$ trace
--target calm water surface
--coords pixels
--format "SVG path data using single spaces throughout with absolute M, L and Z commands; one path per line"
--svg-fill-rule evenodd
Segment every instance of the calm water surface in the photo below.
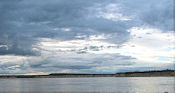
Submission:
M 175 80 L 174 82 L 174 77 L 94 77 L 92 78 L 27 78 L 7 79 L 0 79 L 0 93 L 162 93 L 166 92 L 171 93 L 175 93 L 174 88 Z

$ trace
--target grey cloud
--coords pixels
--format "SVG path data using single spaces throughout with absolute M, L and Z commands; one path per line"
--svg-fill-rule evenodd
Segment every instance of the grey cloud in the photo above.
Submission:
M 85 51 L 78 51 L 77 54 L 84 54 L 88 52 Z
M 173 12 L 174 10 L 174 1 L 172 0 L 153 0 L 155 1 L 149 0 L 133 0 L 135 1 L 126 0 L 128 1 L 124 0 L 126 1 L 121 1 L 125 8 L 123 8 L 124 13 L 129 14 L 135 15 L 136 19 L 132 21 L 136 23 L 133 24 L 140 26 L 144 25 L 148 25 L 156 28 L 161 29 L 166 32 L 167 31 L 173 31 L 174 27 L 174 22 L 173 24 L 174 16 Z
M 136 64 L 135 60 L 137 59 L 129 56 L 125 56 L 118 54 L 103 54 L 103 57 L 98 57 L 93 59 L 93 60 L 90 64 L 102 65 L 106 66 L 104 65 L 109 66 L 128 66 Z
M 10 55 L 33 56 L 39 56 L 42 50 L 34 46 L 39 42 L 37 38 L 52 38 L 64 41 L 69 40 L 77 39 L 76 36 L 79 35 L 85 35 L 88 37 L 91 35 L 109 34 L 112 36 L 102 41 L 115 43 L 119 45 L 118 47 L 122 46 L 123 43 L 127 42 L 130 38 L 130 33 L 126 30 L 132 27 L 137 26 L 147 25 L 155 27 L 164 31 L 173 30 L 174 25 L 173 24 L 173 0 L 110 0 L 71 0 L 33 0 L 0 0 L 0 15 L 1 13 L 0 22 L 0 55 Z M 125 66 L 135 64 L 135 62 L 131 62 L 131 60 L 136 60 L 133 58 L 128 56 L 124 56 L 117 54 L 110 55 L 106 54 L 106 55 L 97 56 L 97 58 L 87 58 L 86 60 L 80 59 L 82 63 L 77 64 L 74 58 L 72 61 L 76 63 L 65 61 L 65 64 L 59 60 L 54 60 L 53 62 L 54 57 L 47 60 L 44 59 L 40 62 L 32 62 L 35 60 L 21 64 L 19 69 L 25 69 L 23 70 L 33 69 L 42 70 L 48 72 L 51 70 L 56 71 L 58 66 L 59 69 L 92 69 L 87 71 L 91 72 L 93 67 L 97 67 L 100 65 L 104 66 L 121 65 Z M 99 18 L 95 16 L 95 11 L 91 11 L 97 9 L 96 5 L 100 4 L 102 9 L 107 5 L 112 3 L 115 4 L 120 4 L 122 8 L 121 7 L 121 12 L 125 15 L 133 16 L 133 19 L 126 21 L 115 21 L 103 18 Z M 80 57 L 82 53 L 82 55 L 88 55 L 88 49 L 94 51 L 100 51 L 102 47 L 92 46 L 84 49 L 68 51 L 69 52 L 76 52 L 78 53 L 77 57 Z M 1 73 L 7 73 L 9 72 L 4 70 L 5 67 L 12 66 L 7 64 L 5 65 L 1 65 Z M 68 32 L 59 29 L 55 30 L 53 28 L 70 28 L 72 29 Z M 37 48 L 39 50 L 34 50 L 33 48 Z M 113 59 L 119 59 L 117 61 Z M 86 39 L 84 38 L 78 38 L 81 39 Z M 46 66 L 47 68 L 42 68 Z M 106 57 L 104 56 L 109 55 Z
M 162 29 L 166 31 L 173 31 L 174 28 L 172 27 L 174 26 L 173 22 L 174 16 L 173 12 L 174 10 L 173 0 L 167 1 L 168 0 L 164 0 L 160 2 L 159 1 L 155 2 L 154 2 L 148 7 L 151 9 L 148 9 L 144 12 L 143 13 L 144 16 L 140 18 L 143 20 L 143 21 L 158 28 Z
M 37 55 L 36 52 L 32 50 L 33 46 L 38 42 L 36 39 L 41 37 L 54 38 L 61 40 L 66 40 L 77 39 L 74 37 L 78 34 L 82 34 L 88 35 L 104 33 L 105 34 L 112 34 L 111 38 L 106 40 L 108 42 L 113 42 L 119 44 L 121 44 L 128 41 L 129 37 L 130 39 L 129 32 L 126 30 L 133 26 L 137 26 L 145 24 L 145 23 L 158 28 L 168 30 L 173 30 L 173 5 L 172 0 L 168 1 L 166 0 L 158 1 L 160 0 L 151 1 L 141 0 L 143 1 L 138 0 L 130 1 L 129 0 L 125 1 L 118 0 L 110 1 L 112 0 L 102 2 L 99 0 L 88 1 L 76 0 L 72 1 L 66 0 L 45 0 L 44 2 L 41 0 L 36 0 L 38 1 L 33 0 L 27 1 L 29 0 L 1 0 L 0 9 L 1 18 L 0 19 L 0 45 L 7 45 L 9 49 L 5 50 L 4 48 L 0 47 L 1 55 L 5 54 L 26 55 Z M 94 5 L 101 4 L 101 8 L 111 3 L 115 4 L 121 4 L 122 6 L 121 10 L 124 15 L 136 15 L 136 18 L 126 22 L 122 21 L 114 21 L 103 18 L 98 18 L 93 15 L 89 9 L 89 8 L 93 9 L 98 8 Z M 63 28 L 67 28 L 65 27 L 71 28 L 71 32 L 64 32 L 59 30 L 54 32 L 53 28 Z M 87 29 L 93 29 L 90 31 Z
M 62 69 L 74 69 L 72 70 L 77 69 L 77 70 L 80 69 L 90 69 L 96 66 L 92 66 L 78 65 L 72 65 L 66 66 L 62 65 L 64 66 L 52 66 L 49 68 L 55 68 L 59 69 L 57 68 Z M 42 68 L 41 66 L 40 68 Z M 43 68 L 44 68 L 44 67 L 43 66 Z
M 12 66 L 19 65 L 19 67 L 12 70 L 16 73 L 16 72 L 21 73 L 28 73 L 31 71 L 46 72 L 51 73 L 55 72 L 59 72 L 59 71 L 67 69 L 68 70 L 81 72 L 81 71 L 89 73 L 94 71 L 94 73 L 108 73 L 104 71 L 96 71 L 96 68 L 104 67 L 108 67 L 127 66 L 135 65 L 136 63 L 133 61 L 136 59 L 129 56 L 125 56 L 118 54 L 113 55 L 111 54 L 106 55 L 108 54 L 95 55 L 95 57 L 92 53 L 91 55 L 85 54 L 84 55 L 89 57 L 66 57 L 68 58 L 65 60 L 60 60 L 60 56 L 61 57 L 58 53 L 57 57 L 52 57 L 52 56 L 40 58 L 42 60 L 35 60 L 35 61 L 32 59 L 28 60 L 24 60 L 23 62 L 14 63 L 10 63 L 2 64 L 0 67 L 1 68 L 0 73 L 3 73 L 3 71 L 11 71 L 10 67 L 8 70 L 7 68 Z M 116 73 L 114 72 L 118 70 L 115 70 L 110 73 Z M 112 69 L 114 68 L 109 68 L 109 70 Z M 78 56 L 78 54 L 76 55 Z
M 58 61 L 54 61 L 51 59 L 46 59 L 44 60 L 43 60 L 39 62 L 35 63 L 33 62 L 34 63 L 29 63 L 30 68 L 35 69 L 42 69 L 42 68 L 46 69 L 47 67 L 47 70 L 54 69 L 90 69 L 94 67 L 96 66 L 94 65 L 89 65 L 85 63 L 83 64 L 76 63 L 76 62 L 75 60 L 75 64 L 71 59 L 69 60 L 73 62 L 61 61 L 62 60 Z M 78 62 L 78 59 L 77 60 Z
M 44 2 L 40 0 L 36 1 L 32 0 L 28 1 L 29 0 L 16 0 L 10 1 L 12 0 L 6 1 L 2 0 L 0 6 L 0 11 L 1 15 L 0 22 L 1 20 L 0 29 L 1 34 L 0 37 L 0 45 L 6 45 L 8 46 L 8 50 L 1 48 L 1 55 L 9 54 L 20 55 L 38 55 L 35 53 L 40 51 L 34 51 L 32 50 L 33 46 L 34 45 L 38 42 L 37 39 L 41 37 L 54 38 L 61 40 L 67 40 L 76 39 L 75 36 L 80 33 L 89 35 L 93 34 L 106 33 L 106 34 L 111 33 L 117 33 L 115 38 L 122 38 L 124 39 L 117 40 L 114 42 L 119 43 L 126 42 L 129 36 L 129 33 L 125 31 L 128 27 L 124 23 L 120 22 L 116 23 L 110 20 L 105 19 L 101 18 L 92 17 L 88 17 L 89 13 L 88 7 L 94 7 L 95 4 L 101 2 L 98 0 L 90 1 L 74 0 L 76 1 L 54 0 L 52 1 L 48 0 L 44 1 Z M 73 29 L 69 32 L 64 32 L 59 30 L 54 32 L 53 28 L 63 28 L 68 27 Z M 92 29 L 95 31 L 89 31 L 86 29 Z M 108 40 L 112 42 L 114 40 Z
M 32 44 L 34 43 L 34 39 L 31 36 L 31 32 L 27 32 L 27 30 L 21 27 L 16 26 L 18 25 L 17 21 L 21 18 L 14 13 L 13 12 L 20 10 L 20 4 L 18 7 L 18 3 L 22 0 L 12 0 L 14 1 L 8 0 L 3 0 L 1 1 L 0 2 L 0 12 L 1 16 L 0 21 L 0 45 L 5 45 L 7 46 L 6 50 L 4 47 L 0 47 L 0 55 L 10 54 L 19 55 L 36 55 L 35 51 L 32 51 Z

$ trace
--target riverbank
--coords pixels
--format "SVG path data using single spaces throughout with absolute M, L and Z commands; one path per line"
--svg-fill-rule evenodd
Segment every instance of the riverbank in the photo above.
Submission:
M 127 72 L 112 74 L 83 74 L 79 73 L 81 74 L 77 73 L 52 73 L 48 75 L 0 75 L 0 78 L 67 78 L 72 77 L 70 78 L 75 77 L 171 77 L 175 76 L 175 74 L 174 70 L 163 70 L 161 71 L 151 71 L 135 72 Z
M 175 76 L 175 71 L 173 70 L 162 70 L 160 71 L 148 71 L 138 72 L 140 71 L 136 72 L 130 72 L 118 73 L 117 72 L 116 77 L 171 77 Z

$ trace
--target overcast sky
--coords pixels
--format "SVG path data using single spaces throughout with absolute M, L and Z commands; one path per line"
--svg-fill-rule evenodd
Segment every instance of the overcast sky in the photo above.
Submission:
M 175 54 L 175 43 L 173 17 L 173 0 L 0 0 L 0 74 L 37 74 L 60 73 L 113 73 L 127 71 L 137 71 L 172 68 Z

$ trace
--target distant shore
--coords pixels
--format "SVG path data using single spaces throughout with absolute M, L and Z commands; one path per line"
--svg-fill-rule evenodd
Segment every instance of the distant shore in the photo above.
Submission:
M 52 73 L 48 75 L 0 75 L 0 78 L 64 78 L 79 77 L 174 77 L 175 75 L 175 71 L 173 70 L 162 70 L 160 71 L 150 71 L 134 72 L 125 72 L 113 74 L 92 74 L 76 73 Z
M 155 71 L 146 71 L 138 72 L 140 71 L 136 72 L 131 72 L 117 73 L 115 74 L 117 78 L 118 77 L 169 77 L 167 76 L 171 77 L 175 76 L 175 71 L 173 70 L 159 70 Z

